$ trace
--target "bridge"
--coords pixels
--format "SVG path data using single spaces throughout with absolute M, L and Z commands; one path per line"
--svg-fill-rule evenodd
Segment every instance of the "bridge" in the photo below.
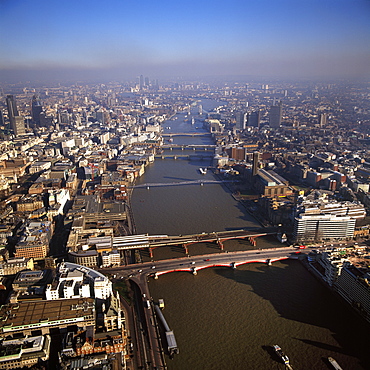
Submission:
M 228 240 L 237 239 L 246 239 L 250 242 L 252 246 L 256 246 L 256 238 L 258 237 L 270 235 L 276 235 L 277 231 L 271 231 L 263 229 L 263 232 L 253 231 L 241 229 L 241 230 L 224 231 L 207 233 L 173 236 L 163 235 L 150 235 L 146 234 L 117 237 L 94 237 L 92 241 L 97 247 L 101 245 L 108 246 L 114 249 L 121 250 L 125 250 L 146 248 L 149 249 L 150 256 L 153 257 L 153 250 L 159 247 L 175 245 L 183 247 L 187 255 L 188 253 L 188 247 L 193 244 L 210 242 L 218 245 L 222 252 L 224 249 L 224 242 Z
M 170 149 L 168 150 L 178 149 L 185 150 L 183 149 L 200 150 L 207 150 L 216 148 L 216 145 L 212 144 L 207 144 L 209 145 L 203 144 L 192 144 L 188 145 L 184 144 L 164 144 L 160 147 L 163 149 Z
M 162 187 L 175 186 L 194 185 L 215 184 L 231 183 L 234 181 L 228 180 L 193 180 L 189 181 L 174 182 L 166 183 L 146 183 L 133 186 L 129 188 L 146 188 L 148 189 L 152 187 Z
M 135 328 L 129 328 L 137 347 L 141 349 L 138 353 L 139 359 L 145 369 L 149 359 L 158 369 L 166 369 L 163 355 L 161 341 L 158 329 L 157 317 L 153 308 L 155 303 L 150 294 L 147 282 L 149 277 L 157 279 L 164 274 L 175 272 L 187 272 L 196 275 L 200 271 L 206 268 L 221 267 L 235 269 L 239 266 L 249 263 L 263 263 L 270 266 L 273 262 L 289 259 L 300 259 L 300 254 L 292 247 L 283 247 L 281 248 L 274 248 L 232 252 L 223 252 L 204 255 L 191 256 L 167 260 L 122 266 L 102 269 L 102 272 L 112 274 L 116 279 L 128 278 L 133 282 L 136 291 L 135 296 L 135 306 L 139 316 L 139 321 L 137 327 L 141 326 L 141 330 Z M 159 239 L 167 239 L 163 236 L 153 236 L 159 243 Z M 194 234 L 201 235 L 205 238 L 211 236 L 208 234 Z M 298 251 L 303 255 L 309 251 Z M 145 315 L 141 318 L 140 312 Z M 225 238 L 229 232 L 225 232 Z
M 178 159 L 180 158 L 192 160 L 202 160 L 206 159 L 209 160 L 214 158 L 214 154 L 212 153 L 206 154 L 202 154 L 198 153 L 200 154 L 163 154 L 155 155 L 155 158 L 158 159 L 163 159 L 167 158 Z
M 212 134 L 211 133 L 197 132 L 190 132 L 186 133 L 162 133 L 161 137 L 166 137 L 183 136 L 192 136 L 190 137 L 199 136 L 212 136 Z

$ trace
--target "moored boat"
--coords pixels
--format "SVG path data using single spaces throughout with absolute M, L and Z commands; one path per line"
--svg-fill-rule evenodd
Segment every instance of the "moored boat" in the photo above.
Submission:
M 335 359 L 331 357 L 328 357 L 328 360 L 333 367 L 334 369 L 338 370 L 342 370 L 342 369 Z
M 273 347 L 275 351 L 277 354 L 286 365 L 289 364 L 289 359 L 287 355 L 285 355 L 280 347 L 281 346 L 275 345 Z

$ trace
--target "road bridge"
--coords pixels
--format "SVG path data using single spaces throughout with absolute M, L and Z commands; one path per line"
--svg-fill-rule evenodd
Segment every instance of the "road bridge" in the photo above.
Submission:
M 161 137 L 166 137 L 183 136 L 192 136 L 190 137 L 199 136 L 212 136 L 212 134 L 211 133 L 197 132 L 190 132 L 186 133 L 162 133 Z
M 147 364 L 149 358 L 152 365 L 160 369 L 166 368 L 162 354 L 160 336 L 158 331 L 156 317 L 153 308 L 154 301 L 150 294 L 148 286 L 148 278 L 152 277 L 156 279 L 164 274 L 174 272 L 188 272 L 195 275 L 203 269 L 214 267 L 223 267 L 235 269 L 239 266 L 249 263 L 263 263 L 270 265 L 274 262 L 289 259 L 298 259 L 301 254 L 308 253 L 308 251 L 298 251 L 292 247 L 283 247 L 281 248 L 274 248 L 232 252 L 223 252 L 211 254 L 185 257 L 146 263 L 102 269 L 102 273 L 108 273 L 114 275 L 117 279 L 128 278 L 133 282 L 138 289 L 137 301 L 141 304 L 140 312 L 145 314 L 141 322 L 145 324 L 141 327 L 146 335 L 142 335 L 138 332 L 138 340 L 143 342 L 143 359 L 142 363 Z M 158 240 L 162 236 L 156 236 Z
M 132 188 L 142 188 L 161 187 L 175 186 L 194 185 L 215 184 L 217 184 L 230 183 L 234 181 L 228 180 L 193 180 L 189 181 L 174 182 L 166 183 L 146 183 L 132 186 Z
M 212 159 L 214 158 L 214 154 L 212 153 L 208 154 L 163 154 L 155 155 L 155 158 L 157 159 L 174 158 L 172 159 L 185 158 L 191 160 L 195 160 Z
M 160 147 L 163 149 L 167 149 L 171 150 L 176 149 L 187 150 L 185 149 L 196 150 L 202 150 L 207 151 L 207 150 L 216 148 L 216 145 L 212 144 L 192 144 L 188 145 L 184 144 L 164 144 Z

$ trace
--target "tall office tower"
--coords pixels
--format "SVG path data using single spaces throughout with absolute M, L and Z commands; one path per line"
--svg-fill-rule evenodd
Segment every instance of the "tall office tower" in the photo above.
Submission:
M 140 75 L 139 80 L 139 89 L 142 90 L 144 86 L 144 76 L 142 75 Z
M 245 128 L 245 112 L 241 111 L 235 113 L 236 124 L 236 128 L 240 130 L 244 130 Z
M 11 126 L 16 137 L 17 136 L 25 134 L 25 126 L 23 117 L 19 115 L 16 103 L 15 97 L 12 95 L 7 95 L 6 100 L 8 112 L 8 114 Z
M 279 103 L 270 107 L 269 122 L 271 128 L 277 128 L 281 126 L 282 114 L 282 104 L 280 101 Z
M 255 176 L 258 174 L 259 165 L 259 161 L 260 157 L 259 152 L 254 152 L 253 155 L 253 160 L 252 171 L 252 175 Z
M 149 87 L 149 78 L 147 77 L 146 76 L 144 81 L 146 81 L 144 83 L 146 87 Z
M 33 123 L 37 125 L 38 127 L 40 124 L 40 114 L 43 110 L 41 103 L 37 95 L 33 95 L 31 103 L 31 114 Z
M 5 123 L 2 109 L 0 109 L 0 126 L 4 126 Z
M 320 127 L 322 127 L 326 126 L 327 122 L 327 114 L 325 113 L 323 113 L 319 115 L 319 123 Z
M 253 112 L 252 112 L 248 114 L 247 121 L 247 126 L 259 128 L 260 126 L 261 114 L 260 110 L 258 110 Z

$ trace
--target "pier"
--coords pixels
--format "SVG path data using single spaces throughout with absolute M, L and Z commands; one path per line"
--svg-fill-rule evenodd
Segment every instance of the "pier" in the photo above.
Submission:
M 169 327 L 165 319 L 163 314 L 160 309 L 158 305 L 154 305 L 156 313 L 162 323 L 163 326 L 165 330 L 166 338 L 168 349 L 168 351 L 170 355 L 177 354 L 179 353 L 179 349 L 178 349 L 175 337 L 173 332 Z

